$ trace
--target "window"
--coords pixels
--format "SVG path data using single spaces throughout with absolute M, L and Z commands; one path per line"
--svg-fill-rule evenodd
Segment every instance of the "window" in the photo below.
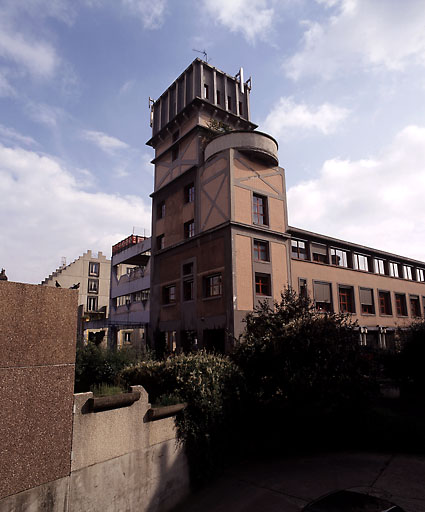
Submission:
M 206 84 L 204 84 L 204 97 L 205 99 L 209 99 L 209 86 Z
M 97 262 L 89 262 L 89 275 L 92 276 L 99 276 L 99 263 Z
M 195 198 L 195 187 L 193 182 L 189 184 L 184 188 L 184 201 L 185 203 L 189 203 L 194 202 Z
M 412 274 L 412 267 L 405 265 L 403 265 L 403 277 L 406 279 L 412 280 L 413 279 Z
M 418 296 L 410 296 L 410 301 L 411 313 L 412 317 L 421 317 L 421 314 L 420 301 Z
M 335 265 L 348 268 L 347 256 L 347 252 L 343 250 L 331 248 L 331 261 L 333 265 Z
M 205 296 L 208 297 L 214 297 L 221 296 L 222 294 L 222 278 L 221 274 L 217 274 L 215 275 L 207 276 L 205 279 Z
M 364 255 L 358 254 L 354 254 L 354 268 L 358 270 L 369 271 L 369 268 L 368 257 Z
M 253 194 L 253 223 L 260 225 L 268 225 L 267 199 L 266 197 L 258 194 Z
M 98 299 L 97 297 L 87 297 L 87 311 L 97 311 Z
M 354 298 L 353 287 L 347 286 L 339 286 L 339 301 L 340 311 L 344 313 L 355 313 L 354 302 Z
M 254 255 L 254 259 L 258 261 L 270 261 L 269 256 L 269 242 L 254 239 L 253 245 Z
M 88 282 L 88 293 L 93 293 L 97 294 L 98 292 L 98 287 L 99 283 L 98 280 L 94 279 L 89 279 Z
M 190 238 L 194 236 L 195 234 L 195 224 L 193 219 L 184 224 L 184 238 Z
M 190 263 L 183 264 L 182 270 L 184 276 L 193 274 L 193 262 L 188 262 Z
M 160 250 L 164 248 L 165 246 L 165 241 L 163 233 L 162 235 L 157 236 L 157 249 Z
M 150 291 L 149 289 L 145 289 L 138 292 L 136 292 L 133 294 L 133 298 L 134 302 L 141 302 L 146 301 L 149 299 Z
M 389 275 L 393 277 L 399 277 L 398 266 L 398 264 L 394 262 L 389 262 Z
M 383 315 L 392 315 L 390 292 L 383 291 L 379 291 L 379 304 L 380 314 Z
M 218 90 L 216 91 L 217 95 L 217 104 L 220 105 L 221 105 L 221 92 Z
M 322 263 L 328 263 L 328 256 L 327 247 L 324 245 L 315 243 L 311 243 L 311 250 L 313 261 L 319 262 Z
M 314 282 L 313 284 L 314 296 L 314 300 L 315 306 L 317 310 L 321 311 L 332 312 L 331 289 L 331 284 L 323 282 Z
M 177 141 L 180 135 L 180 133 L 178 129 L 177 131 L 173 133 L 172 137 L 172 141 L 173 143 Z
M 256 295 L 269 296 L 271 296 L 270 274 L 264 274 L 256 273 L 255 276 L 255 287 Z
M 375 273 L 383 275 L 385 275 L 385 269 L 384 260 L 380 259 L 374 259 Z
M 157 210 L 157 219 L 161 219 L 165 217 L 166 208 L 165 201 L 163 201 L 159 203 Z
M 375 311 L 373 297 L 373 290 L 368 288 L 360 288 L 359 290 L 361 309 L 361 313 L 364 314 L 375 314 Z
M 419 268 L 416 269 L 417 281 L 423 282 L 425 281 L 424 270 Z
M 302 278 L 299 278 L 299 295 L 302 297 L 307 298 L 308 294 L 307 285 L 307 280 Z
M 172 148 L 172 152 L 171 157 L 172 157 L 172 161 L 175 161 L 178 157 L 179 152 L 179 148 L 178 145 L 177 145 Z
M 187 280 L 183 281 L 183 299 L 184 301 L 188 301 L 193 300 L 194 296 L 194 283 L 193 279 L 189 279 L 191 280 Z
M 306 244 L 306 242 L 298 240 L 292 240 L 291 243 L 291 253 L 293 258 L 302 259 L 304 260 L 308 259 Z
M 243 105 L 241 101 L 239 103 L 239 115 L 242 116 L 243 116 Z
M 228 110 L 231 110 L 232 108 L 231 97 L 229 96 L 227 96 L 227 106 Z
M 176 302 L 176 288 L 175 284 L 171 285 L 165 286 L 163 288 L 163 304 L 171 304 Z
M 129 295 L 122 295 L 124 296 L 120 296 L 116 297 L 115 302 L 116 300 L 116 305 L 117 307 L 125 305 L 129 305 L 131 302 L 131 296 Z
M 129 331 L 125 332 L 124 333 L 124 342 L 127 343 L 131 343 L 131 332 L 127 332 Z
M 396 292 L 395 296 L 396 306 L 396 312 L 398 316 L 407 316 L 407 311 L 406 298 L 405 294 L 397 294 Z

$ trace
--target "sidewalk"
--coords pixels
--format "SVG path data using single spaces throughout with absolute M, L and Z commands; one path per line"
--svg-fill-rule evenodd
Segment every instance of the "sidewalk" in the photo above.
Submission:
M 335 453 L 329 454 L 283 458 L 267 461 L 242 463 L 227 470 L 221 478 L 193 495 L 172 512 L 298 512 L 311 501 L 331 492 L 344 489 L 370 494 L 387 500 L 401 507 L 407 512 L 425 512 L 425 458 L 412 455 L 400 455 L 357 453 Z

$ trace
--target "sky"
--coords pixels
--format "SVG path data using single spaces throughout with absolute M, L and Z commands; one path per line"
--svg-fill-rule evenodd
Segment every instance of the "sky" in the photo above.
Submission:
M 242 65 L 246 79 L 252 75 L 251 120 L 278 140 L 280 165 L 285 168 L 290 225 L 425 261 L 425 1 L 417 0 L 0 0 L 0 263 L 11 281 L 39 283 L 60 265 L 63 256 L 69 263 L 89 249 L 111 255 L 111 246 L 132 233 L 150 235 L 150 196 L 153 186 L 153 150 L 144 144 L 150 137 L 148 98 L 157 98 L 191 62 L 205 50 L 210 64 L 234 76 Z

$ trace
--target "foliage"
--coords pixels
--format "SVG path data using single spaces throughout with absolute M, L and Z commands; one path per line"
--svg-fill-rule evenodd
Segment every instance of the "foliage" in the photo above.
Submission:
M 363 357 L 358 341 L 357 325 L 351 321 L 349 315 L 317 312 L 309 298 L 298 295 L 290 289 L 286 289 L 281 297 L 281 301 L 272 307 L 266 301 L 246 316 L 246 328 L 234 352 L 234 359 L 243 371 L 251 397 L 255 402 L 267 407 L 280 408 L 297 408 L 301 405 L 305 408 L 333 411 L 362 400 L 371 388 L 370 368 L 367 359 Z
M 218 133 L 228 133 L 234 130 L 233 129 L 230 125 L 229 125 L 221 121 L 219 121 L 211 117 L 207 123 L 207 127 L 211 130 Z
M 425 320 L 421 321 L 414 322 L 407 328 L 399 329 L 397 333 L 400 339 L 401 345 L 401 351 L 397 358 L 398 360 L 397 368 L 398 378 L 405 391 L 414 392 L 423 395 L 425 391 L 425 374 L 424 370 L 425 352 Z
M 143 362 L 123 370 L 120 375 L 120 382 L 126 385 L 142 384 L 148 392 L 152 403 L 166 393 L 172 393 L 188 404 L 187 408 L 177 416 L 176 422 L 179 440 L 184 442 L 189 459 L 194 484 L 211 475 L 222 462 L 230 445 L 239 432 L 235 422 L 239 415 L 239 401 L 243 388 L 242 377 L 239 370 L 227 357 L 201 351 L 186 355 L 182 354 L 162 361 L 151 361 Z
M 90 390 L 92 391 L 95 397 L 102 397 L 114 395 L 124 393 L 125 391 L 126 390 L 121 387 L 103 383 L 100 384 L 91 386 Z
M 75 383 L 75 392 L 84 392 L 89 391 L 91 387 L 101 384 L 115 384 L 117 376 L 120 370 L 127 366 L 136 362 L 140 357 L 136 352 L 129 348 L 125 348 L 115 351 L 102 348 L 89 341 L 84 347 L 77 349 L 76 360 Z

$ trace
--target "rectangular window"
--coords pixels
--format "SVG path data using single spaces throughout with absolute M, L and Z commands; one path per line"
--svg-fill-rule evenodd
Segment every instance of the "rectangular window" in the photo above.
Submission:
M 195 234 L 195 223 L 193 219 L 184 224 L 184 238 L 190 238 L 194 236 Z
M 193 274 L 193 262 L 188 262 L 190 263 L 183 264 L 182 271 L 184 276 L 190 275 Z
M 310 249 L 311 248 L 312 257 L 313 261 L 323 263 L 328 263 L 328 257 L 327 246 L 325 245 L 315 243 L 311 243 Z
M 392 315 L 390 292 L 383 291 L 379 291 L 379 304 L 380 314 L 383 315 Z
M 344 313 L 355 313 L 354 302 L 354 298 L 353 287 L 345 286 L 339 286 L 339 301 L 340 311 Z
M 89 275 L 92 276 L 99 276 L 99 263 L 97 262 L 89 262 Z
M 302 297 L 307 298 L 308 294 L 307 284 L 307 280 L 302 278 L 299 278 L 299 295 Z
M 205 296 L 208 297 L 214 297 L 221 296 L 222 294 L 222 278 L 221 274 L 214 274 L 216 275 L 207 276 L 205 279 Z
M 364 255 L 358 254 L 354 254 L 354 268 L 357 270 L 369 271 L 369 266 L 368 257 Z
M 403 265 L 403 277 L 406 279 L 412 280 L 413 279 L 412 274 L 412 267 L 405 265 Z
M 423 269 L 417 268 L 416 271 L 417 281 L 424 282 L 425 280 L 425 276 L 424 271 Z
M 205 99 L 209 99 L 209 86 L 206 84 L 204 84 L 204 97 Z
M 254 239 L 253 246 L 254 255 L 254 259 L 258 261 L 270 261 L 269 256 L 269 242 Z
M 189 203 L 194 202 L 195 198 L 195 188 L 194 183 L 189 183 L 191 184 L 186 185 L 184 189 L 184 201 L 185 203 Z
M 268 274 L 256 273 L 255 276 L 255 287 L 256 295 L 267 296 L 271 296 L 271 286 L 270 275 Z
M 178 145 L 177 145 L 172 148 L 172 152 L 171 156 L 173 162 L 174 161 L 178 158 L 179 151 L 179 149 Z
M 243 105 L 241 101 L 239 103 L 239 115 L 242 116 L 243 116 Z
M 96 297 L 87 297 L 87 311 L 97 311 L 98 302 L 98 298 Z
M 389 275 L 393 277 L 399 277 L 398 264 L 394 262 L 389 262 Z
M 323 311 L 330 312 L 332 311 L 331 288 L 331 284 L 323 282 L 314 282 L 313 284 L 314 300 L 315 306 L 318 311 Z
M 88 282 L 88 293 L 92 293 L 97 294 L 99 289 L 99 281 L 95 279 L 89 279 Z
M 333 265 L 335 265 L 348 268 L 347 252 L 343 250 L 331 248 L 331 261 Z
M 163 287 L 163 304 L 172 304 L 176 302 L 176 287 L 173 283 L 173 285 L 168 285 Z
M 297 240 L 292 240 L 291 243 L 291 254 L 293 258 L 301 259 L 304 260 L 308 259 L 307 249 L 305 241 Z
M 187 280 L 183 281 L 183 299 L 184 301 L 188 301 L 193 300 L 194 296 L 194 283 L 193 279 L 189 279 L 191 280 Z
M 381 275 L 385 275 L 385 267 L 384 260 L 380 259 L 374 259 L 375 274 L 376 273 Z
M 217 104 L 220 105 L 221 105 L 221 93 L 218 89 L 216 92 L 217 96 Z
M 157 213 L 157 219 L 161 219 L 165 217 L 166 208 L 165 201 L 163 201 L 158 204 Z
M 230 96 L 227 96 L 227 109 L 230 110 L 232 109 L 232 105 L 231 98 Z
M 361 309 L 361 313 L 364 314 L 375 314 L 374 302 L 373 297 L 373 290 L 368 288 L 360 288 L 359 290 Z
M 165 240 L 164 235 L 161 235 L 157 236 L 157 249 L 160 250 L 164 248 L 165 246 Z
M 410 301 L 411 313 L 412 317 L 421 317 L 421 312 L 420 301 L 418 296 L 410 296 Z
M 259 225 L 268 225 L 267 199 L 266 197 L 261 195 L 253 194 L 253 223 Z
M 406 298 L 405 294 L 397 294 L 396 292 L 395 296 L 396 306 L 396 312 L 398 316 L 407 316 L 407 309 Z
M 127 343 L 131 343 L 131 332 L 124 332 L 124 342 Z

